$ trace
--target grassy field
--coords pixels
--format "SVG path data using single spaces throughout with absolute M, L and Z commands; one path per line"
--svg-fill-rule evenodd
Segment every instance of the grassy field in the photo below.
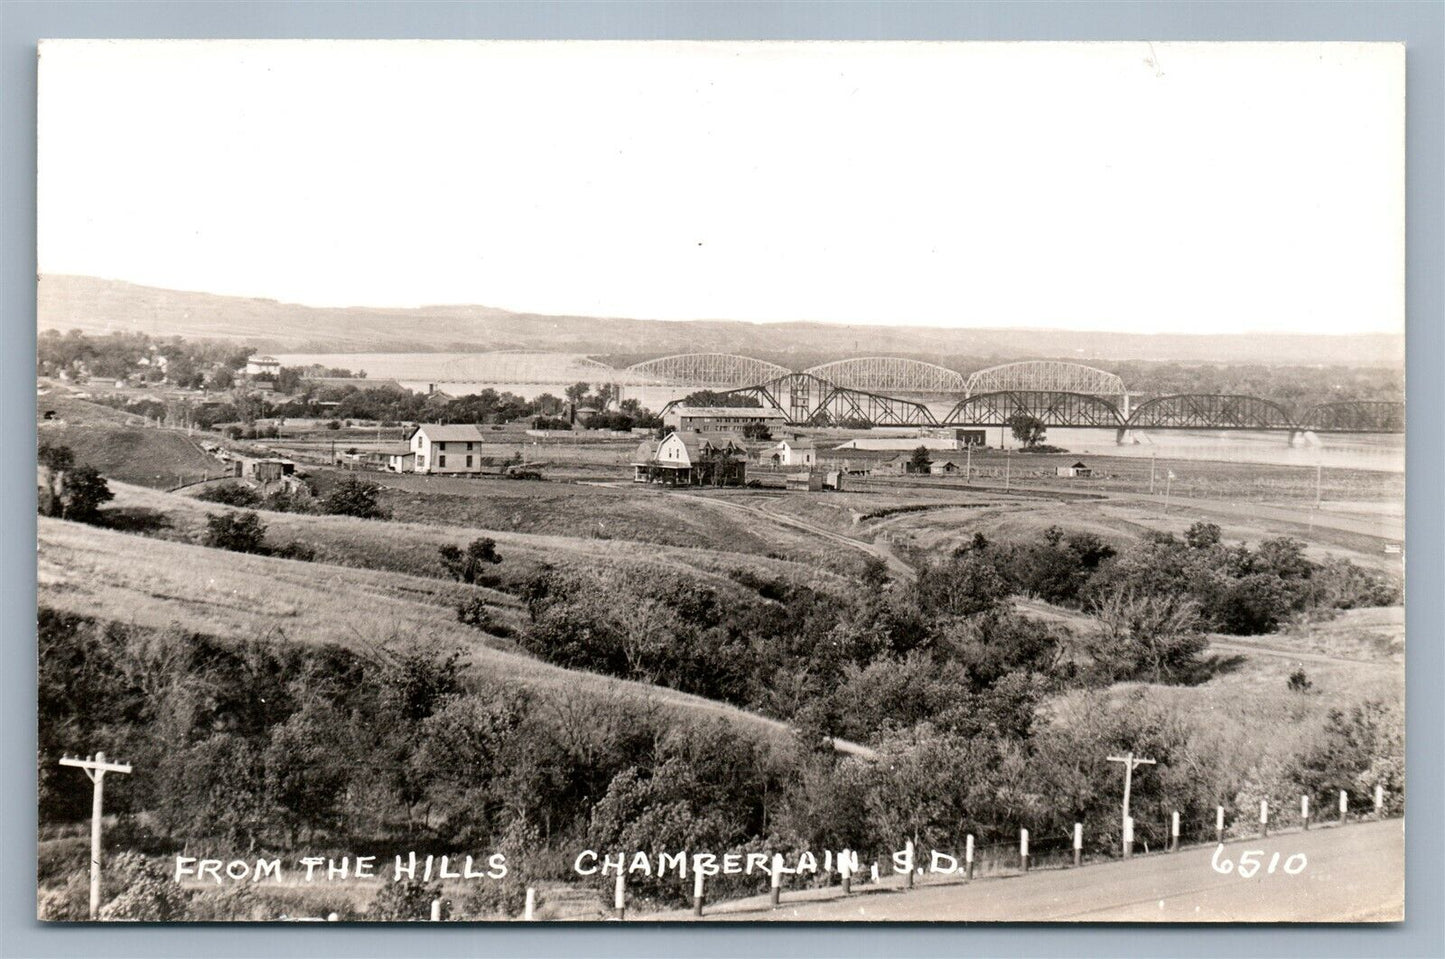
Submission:
M 518 652 L 510 642 L 487 636 L 456 621 L 453 605 L 466 593 L 479 594 L 502 610 L 515 608 L 515 601 L 501 594 L 426 577 L 226 552 L 193 545 L 149 539 L 41 516 L 39 520 L 38 600 L 42 606 L 98 618 L 158 628 L 171 626 L 231 639 L 267 637 L 303 643 L 336 643 L 355 649 L 394 639 L 424 638 L 462 646 L 472 667 L 494 678 L 514 681 L 540 691 L 566 695 L 573 690 L 601 696 L 620 696 L 698 717 L 723 719 L 755 733 L 781 737 L 787 729 L 781 724 L 723 704 L 670 690 L 552 666 Z
M 687 573 L 722 589 L 739 589 L 729 573 L 743 569 L 829 590 L 850 588 L 848 580 L 806 564 L 717 549 L 652 545 L 640 550 L 636 543 L 619 540 L 509 532 L 470 526 L 440 517 L 430 524 L 260 511 L 268 530 L 268 542 L 277 545 L 298 541 L 315 549 L 319 561 L 342 566 L 434 577 L 444 575 L 438 559 L 438 547 L 448 543 L 461 546 L 482 535 L 492 537 L 505 561 L 494 571 L 507 582 L 515 583 L 544 563 L 560 567 L 605 565 Z M 179 494 L 165 493 L 114 483 L 115 507 L 136 518 L 136 523 L 164 523 L 155 534 L 174 540 L 199 543 L 208 515 L 221 512 L 226 508 Z M 540 488 L 543 484 L 517 483 L 512 485 Z

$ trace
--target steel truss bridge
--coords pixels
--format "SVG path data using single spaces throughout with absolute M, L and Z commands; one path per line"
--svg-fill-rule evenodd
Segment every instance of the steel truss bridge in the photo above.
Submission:
M 621 372 L 626 382 L 716 389 L 724 395 L 747 396 L 784 414 L 790 426 L 938 426 L 1007 427 L 1020 415 L 1036 418 L 1047 427 L 1129 430 L 1219 430 L 1336 433 L 1403 433 L 1404 403 L 1371 401 L 1336 402 L 1314 406 L 1297 415 L 1266 398 L 1226 394 L 1185 394 L 1153 397 L 1131 409 L 1130 396 L 1118 375 L 1076 363 L 1047 360 L 1010 363 L 978 371 L 967 377 L 937 365 L 900 357 L 867 357 L 837 361 L 797 372 L 758 359 L 722 353 L 699 353 L 670 356 L 638 363 Z M 957 399 L 950 411 L 939 417 L 924 399 Z
M 1342 402 L 1313 406 L 1297 418 L 1270 400 L 1250 396 L 1218 394 L 1185 394 L 1157 397 L 1144 402 L 1127 415 L 1111 400 L 1096 395 L 1052 390 L 1006 390 L 965 397 L 940 419 L 926 404 L 906 399 L 841 387 L 809 374 L 790 374 L 762 384 L 725 391 L 723 395 L 744 395 L 783 413 L 791 426 L 907 426 L 1008 427 L 1020 415 L 1036 418 L 1049 428 L 1112 428 L 1121 434 L 1129 430 L 1196 430 L 1309 432 L 1322 433 L 1399 433 L 1404 431 L 1404 403 L 1370 401 Z

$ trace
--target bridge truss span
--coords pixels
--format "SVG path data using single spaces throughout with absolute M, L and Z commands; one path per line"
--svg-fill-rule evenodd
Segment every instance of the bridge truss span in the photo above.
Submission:
M 635 364 L 627 368 L 627 372 L 658 383 L 674 384 L 702 388 L 739 388 L 757 384 L 788 374 L 792 371 L 775 364 L 749 357 L 720 353 L 692 353 L 663 357 Z
M 1405 429 L 1405 404 L 1400 402 L 1378 401 L 1347 401 L 1317 405 L 1306 412 L 1298 424 L 1302 429 L 1315 432 L 1382 433 L 1403 433 Z
M 1154 398 L 1140 405 L 1133 411 L 1126 424 L 1131 429 L 1274 430 L 1295 428 L 1294 420 L 1285 409 L 1271 401 L 1253 396 L 1213 394 L 1182 394 Z
M 906 358 L 885 356 L 854 358 L 832 362 L 811 368 L 806 373 L 821 378 L 840 388 L 867 392 L 938 393 L 963 393 L 967 385 L 965 378 L 955 371 L 934 364 Z
M 1006 390 L 973 395 L 956 404 L 944 420 L 944 425 L 1007 427 L 1016 416 L 1024 415 L 1038 420 L 1048 427 L 1090 427 L 1123 428 L 1125 421 L 1117 406 L 1111 402 L 1094 395 L 1073 392 L 1032 390 Z
M 970 375 L 966 383 L 967 395 L 1016 391 L 1030 391 L 1108 396 L 1123 396 L 1127 392 L 1121 378 L 1115 374 L 1076 363 L 1053 360 L 1033 360 L 1006 364 L 977 371 Z

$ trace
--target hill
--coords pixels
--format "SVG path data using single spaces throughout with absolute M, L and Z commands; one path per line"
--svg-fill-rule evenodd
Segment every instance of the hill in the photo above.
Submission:
M 401 636 L 420 636 L 454 643 L 466 650 L 469 663 L 493 678 L 517 682 L 543 692 L 565 692 L 573 689 L 610 696 L 624 696 L 704 718 L 720 718 L 767 737 L 786 735 L 786 725 L 721 703 L 671 690 L 553 666 L 512 650 L 457 621 L 453 608 L 460 592 L 473 590 L 498 603 L 513 602 L 489 591 L 425 577 L 244 554 L 134 536 L 41 516 L 38 521 L 38 595 L 40 606 L 97 618 L 159 628 L 171 626 L 224 638 L 245 639 L 270 636 L 301 643 L 338 643 L 352 648 Z
M 402 309 L 312 307 L 269 300 L 160 289 L 93 277 L 53 275 L 41 277 L 38 288 L 37 328 L 233 339 L 275 352 L 478 351 L 521 349 L 607 355 L 617 363 L 679 352 L 727 352 L 749 354 L 797 368 L 854 355 L 902 355 L 942 361 L 955 367 L 985 365 L 988 361 L 1049 355 L 1056 358 L 1258 363 L 1261 357 L 1276 357 L 1291 364 L 1402 365 L 1403 336 L 1213 335 L 1164 335 L 988 328 L 986 319 L 956 328 L 824 324 L 803 322 L 761 324 L 705 319 L 685 322 L 520 313 L 479 305 L 444 305 Z

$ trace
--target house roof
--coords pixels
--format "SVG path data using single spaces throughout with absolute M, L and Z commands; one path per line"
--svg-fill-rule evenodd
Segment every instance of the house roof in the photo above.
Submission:
M 1077 461 L 1071 468 L 1075 469 L 1082 468 L 1087 468 L 1086 464 L 1082 461 Z
M 778 410 L 768 407 L 696 407 L 679 405 L 674 407 L 667 413 L 682 416 L 705 417 L 740 416 L 769 419 L 786 419 L 785 414 Z
M 738 443 L 735 437 L 729 433 L 711 432 L 678 432 L 670 435 L 677 437 L 683 443 L 690 453 L 697 452 L 705 445 L 720 449 L 734 449 L 740 452 L 745 452 L 745 447 Z
M 785 445 L 792 449 L 799 450 L 812 449 L 815 447 L 812 438 L 800 437 L 798 438 L 781 440 L 777 445 L 779 448 Z
M 424 432 L 429 440 L 446 442 L 455 441 L 483 441 L 484 437 L 478 428 L 471 424 L 448 424 L 444 425 L 424 424 L 419 426 L 408 435 L 408 440 L 418 432 Z

